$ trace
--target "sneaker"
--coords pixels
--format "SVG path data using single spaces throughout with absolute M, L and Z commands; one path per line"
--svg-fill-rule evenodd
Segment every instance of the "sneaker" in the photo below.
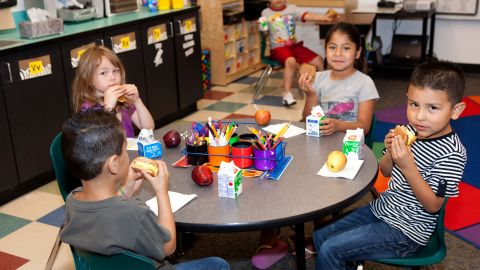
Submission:
M 283 105 L 286 106 L 290 106 L 296 104 L 296 101 L 291 93 L 292 92 L 287 92 L 289 93 L 284 94 L 282 100 Z

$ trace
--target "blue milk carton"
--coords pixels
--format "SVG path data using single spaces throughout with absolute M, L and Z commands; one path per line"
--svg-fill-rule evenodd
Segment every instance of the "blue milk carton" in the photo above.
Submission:
M 143 156 L 149 158 L 154 158 L 161 157 L 162 155 L 162 147 L 160 142 L 154 138 L 153 131 L 151 130 L 146 129 L 142 129 L 139 135 L 137 144 L 138 148 L 138 152 L 139 156 Z
M 320 137 L 321 135 L 319 128 L 322 124 L 321 125 L 321 120 L 326 119 L 325 114 L 322 109 L 319 105 L 313 107 L 311 111 L 311 115 L 307 116 L 306 119 L 306 134 L 307 136 Z

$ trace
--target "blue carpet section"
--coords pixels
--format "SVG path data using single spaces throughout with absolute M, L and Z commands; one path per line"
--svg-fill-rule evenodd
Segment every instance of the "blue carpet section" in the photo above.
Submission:
M 263 96 L 263 97 L 259 99 L 254 102 L 256 104 L 266 105 L 275 106 L 283 106 L 282 101 L 282 97 L 276 96 Z
M 467 164 L 465 170 L 464 169 L 463 181 L 477 188 L 480 188 L 480 170 L 478 170 L 479 161 L 480 157 L 480 141 L 477 133 L 480 128 L 480 116 L 471 116 L 467 117 L 464 117 L 452 122 L 452 127 L 457 133 L 461 139 L 462 143 L 467 150 Z M 477 168 L 476 170 L 475 165 Z
M 389 131 L 390 129 L 394 128 L 396 124 L 379 121 L 377 120 L 375 124 L 374 137 L 374 142 L 381 142 L 383 143 L 385 136 Z
M 61 227 L 65 219 L 65 208 L 63 205 L 55 210 L 46 215 L 36 221 L 42 223 L 47 224 L 58 227 Z
M 253 84 L 257 82 L 258 78 L 254 77 L 250 77 L 246 76 L 247 77 L 244 77 L 234 82 L 237 83 L 250 85 Z

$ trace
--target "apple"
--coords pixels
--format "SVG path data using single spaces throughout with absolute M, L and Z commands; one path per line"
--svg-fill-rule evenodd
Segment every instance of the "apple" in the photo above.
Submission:
M 213 176 L 212 172 L 208 166 L 204 165 L 200 165 L 195 167 L 194 167 L 191 174 L 193 181 L 197 184 L 201 186 L 207 186 L 213 183 Z
M 328 169 L 332 172 L 338 172 L 344 169 L 346 165 L 347 161 L 347 157 L 346 156 L 343 152 L 339 151 L 334 151 L 330 152 L 327 158 L 326 164 Z
M 257 110 L 255 114 L 255 119 L 258 125 L 267 125 L 269 122 L 271 118 L 271 115 L 269 111 L 260 109 L 261 110 Z
M 170 130 L 163 136 L 163 140 L 167 148 L 171 148 L 175 147 L 179 145 L 181 141 L 181 137 L 179 133 L 175 130 Z

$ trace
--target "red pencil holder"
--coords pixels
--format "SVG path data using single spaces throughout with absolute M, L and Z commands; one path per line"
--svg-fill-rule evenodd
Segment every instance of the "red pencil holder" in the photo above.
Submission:
M 253 151 L 253 147 L 251 143 L 247 142 L 237 142 L 232 144 L 232 159 L 237 166 L 241 168 L 245 168 L 249 167 L 253 164 L 252 155 Z

